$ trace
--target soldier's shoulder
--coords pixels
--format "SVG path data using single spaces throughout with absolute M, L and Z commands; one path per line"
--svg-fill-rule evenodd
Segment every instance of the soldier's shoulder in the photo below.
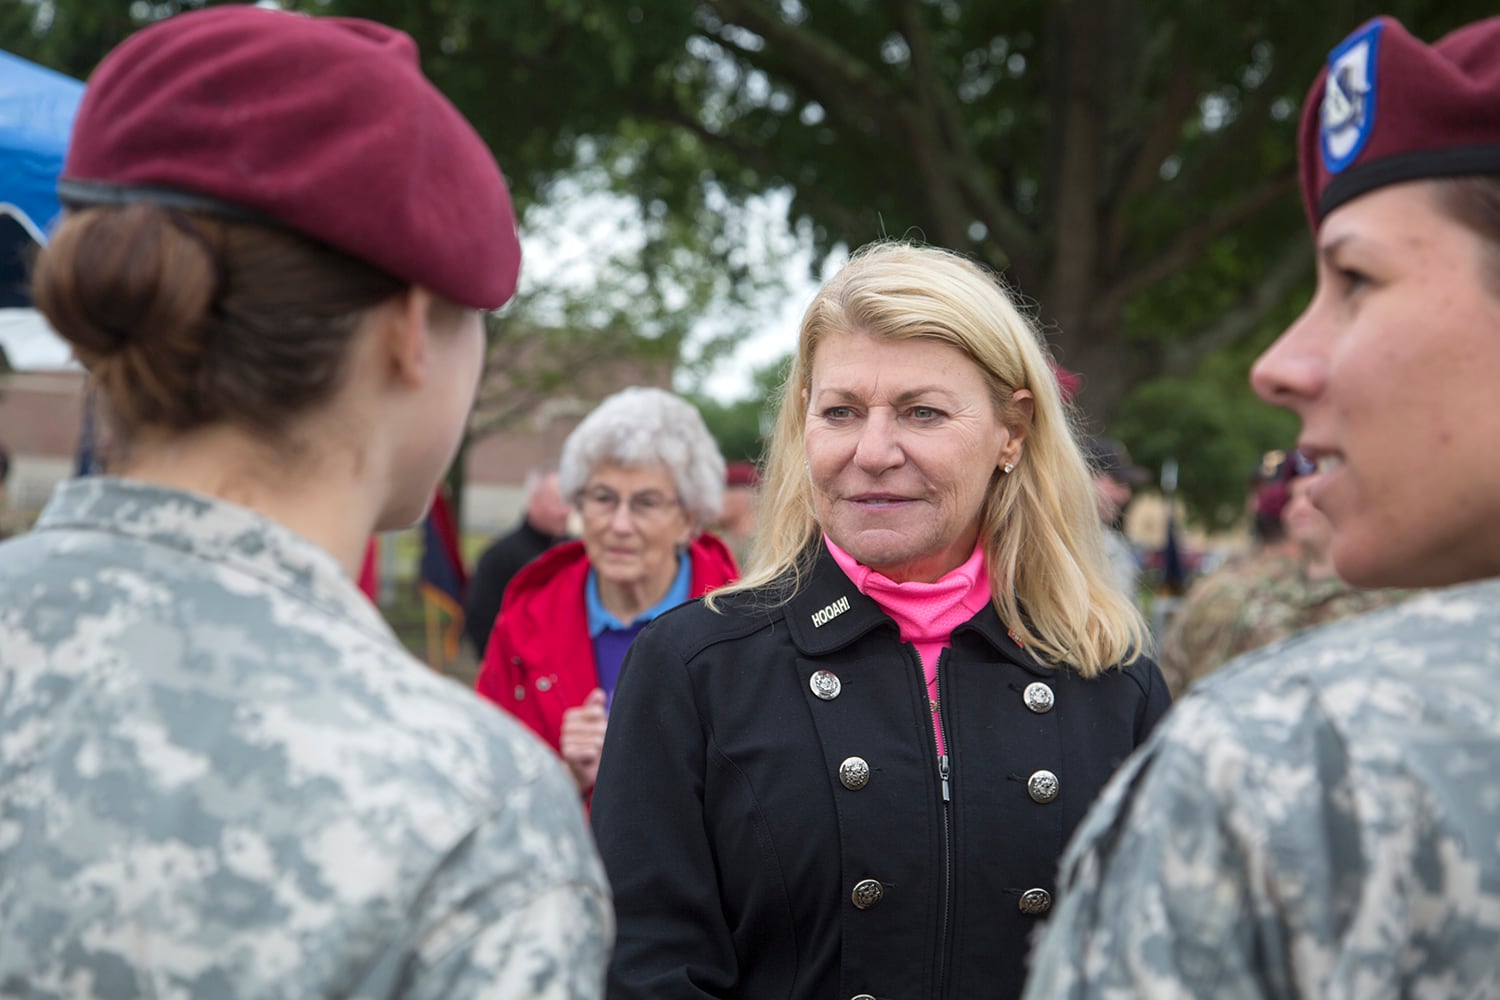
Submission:
M 1364 716 L 1381 713 L 1380 699 L 1391 700 L 1393 691 L 1418 691 L 1451 682 L 1477 685 L 1500 696 L 1500 582 L 1496 580 L 1424 592 L 1405 601 L 1299 633 L 1239 657 L 1195 687 L 1183 701 L 1215 706 L 1210 713 L 1235 720 L 1236 726 L 1253 729 L 1260 718 L 1278 727 L 1301 711 L 1315 712 L 1330 725 L 1341 728 L 1358 724 Z

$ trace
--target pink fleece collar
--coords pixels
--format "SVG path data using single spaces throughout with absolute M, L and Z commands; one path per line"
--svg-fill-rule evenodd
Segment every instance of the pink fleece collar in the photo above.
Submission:
M 860 592 L 870 597 L 899 625 L 902 642 L 946 642 L 953 629 L 973 617 L 991 600 L 991 589 L 983 549 L 978 544 L 967 561 L 935 582 L 897 582 L 862 564 L 834 543 L 825 535 L 823 540 L 834 559 Z

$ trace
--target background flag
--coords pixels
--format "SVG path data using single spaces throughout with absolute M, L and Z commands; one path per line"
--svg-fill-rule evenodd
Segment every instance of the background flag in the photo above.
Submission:
M 377 608 L 380 602 L 380 582 L 379 567 L 380 545 L 378 536 L 372 535 L 368 542 L 366 551 L 357 583 L 360 589 Z
M 99 474 L 103 471 L 99 460 L 95 408 L 95 393 L 91 386 L 83 395 L 81 428 L 75 451 L 75 476 L 87 476 Z
M 436 670 L 458 656 L 464 618 L 463 603 L 467 579 L 460 552 L 457 528 L 449 500 L 440 487 L 424 523 L 424 545 L 420 568 L 419 586 L 425 609 L 428 663 Z

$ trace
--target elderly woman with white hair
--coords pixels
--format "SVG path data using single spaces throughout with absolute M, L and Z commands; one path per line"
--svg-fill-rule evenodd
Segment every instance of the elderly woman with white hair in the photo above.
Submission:
M 737 572 L 731 552 L 718 538 L 702 530 L 721 513 L 726 464 L 696 409 L 681 398 L 659 388 L 631 387 L 606 398 L 565 441 L 559 468 L 559 487 L 581 514 L 582 538 L 549 551 L 525 567 L 509 585 L 484 656 L 476 690 L 530 726 L 563 757 L 581 793 L 588 796 L 594 785 L 612 696 L 627 649 L 645 624 L 673 607 L 735 579 Z

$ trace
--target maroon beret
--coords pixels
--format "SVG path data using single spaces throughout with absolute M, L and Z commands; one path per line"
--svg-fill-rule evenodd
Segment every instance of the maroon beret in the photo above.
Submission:
M 1397 20 L 1384 15 L 1367 22 L 1336 47 L 1313 85 L 1302 112 L 1299 151 L 1304 206 L 1314 227 L 1338 205 L 1383 185 L 1424 178 L 1500 173 L 1500 17 L 1477 21 L 1456 30 L 1430 46 L 1416 39 Z
M 59 193 L 72 206 L 146 199 L 282 224 L 467 307 L 496 309 L 513 295 L 519 275 L 520 248 L 510 196 L 498 165 L 472 126 L 422 74 L 414 41 L 402 32 L 370 21 L 306 16 L 244 5 L 225 5 L 182 14 L 138 31 L 106 56 L 90 78 L 77 116 Z
M 730 462 L 726 466 L 726 486 L 733 487 L 754 487 L 759 485 L 761 480 L 760 474 L 756 465 L 748 461 L 739 460 Z

